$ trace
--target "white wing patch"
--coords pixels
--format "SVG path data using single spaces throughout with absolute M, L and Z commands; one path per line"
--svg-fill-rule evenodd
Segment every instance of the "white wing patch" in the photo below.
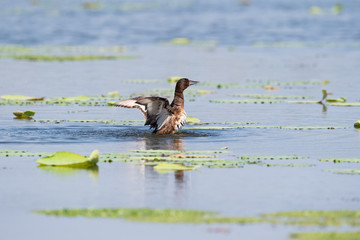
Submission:
M 177 123 L 176 127 L 176 131 L 178 131 L 185 125 L 187 116 L 185 111 L 180 118 L 180 119 Z
M 146 111 L 145 106 L 140 104 L 136 103 L 137 99 L 135 98 L 131 99 L 128 99 L 120 101 L 114 104 L 117 106 L 128 108 L 138 108 L 144 115 L 146 119 L 147 114 L 146 116 Z

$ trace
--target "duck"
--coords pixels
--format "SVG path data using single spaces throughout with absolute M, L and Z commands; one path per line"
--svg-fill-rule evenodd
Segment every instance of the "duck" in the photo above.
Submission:
M 168 99 L 162 97 L 150 96 L 145 97 L 141 96 L 123 100 L 115 103 L 115 106 L 119 107 L 130 108 L 136 108 L 141 111 L 145 118 L 145 126 L 149 124 L 150 129 L 154 128 L 153 134 L 173 134 L 179 131 L 186 122 L 186 113 L 184 107 L 184 98 L 183 91 L 189 87 L 198 83 L 198 81 L 190 80 L 186 78 L 181 78 L 176 83 L 173 101 L 169 103 Z

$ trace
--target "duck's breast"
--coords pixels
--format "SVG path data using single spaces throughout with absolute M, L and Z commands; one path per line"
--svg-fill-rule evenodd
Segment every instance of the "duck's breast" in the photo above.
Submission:
M 176 132 L 180 130 L 185 123 L 186 121 L 186 115 L 185 111 L 182 111 L 182 112 L 175 114 L 173 114 L 169 120 L 158 129 L 156 133 L 159 134 L 171 134 Z

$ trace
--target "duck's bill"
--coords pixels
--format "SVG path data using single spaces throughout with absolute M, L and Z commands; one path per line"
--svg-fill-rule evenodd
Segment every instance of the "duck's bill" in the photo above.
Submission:
M 190 85 L 194 85 L 200 82 L 196 81 L 190 80 Z

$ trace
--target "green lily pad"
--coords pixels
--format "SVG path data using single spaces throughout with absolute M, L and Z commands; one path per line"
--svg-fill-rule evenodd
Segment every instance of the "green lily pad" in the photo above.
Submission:
M 360 103 L 356 102 L 355 103 L 341 102 L 331 102 L 333 103 L 328 103 L 328 105 L 333 106 L 340 106 L 355 107 L 360 107 Z
M 81 96 L 71 97 L 62 97 L 62 100 L 65 102 L 82 102 L 89 101 L 90 99 L 89 97 L 82 95 Z
M 23 112 L 21 111 L 16 111 L 12 113 L 14 114 L 16 119 L 32 119 L 32 118 L 35 114 L 35 112 L 33 111 L 29 111 L 31 110 Z
M 360 129 L 360 120 L 359 120 L 354 123 L 354 128 Z
M 40 101 L 44 100 L 44 97 L 36 98 L 37 97 L 32 97 L 20 95 L 2 95 L 1 98 L 8 101 Z
M 347 100 L 343 97 L 336 99 L 326 99 L 326 103 L 327 102 L 335 103 L 333 102 L 337 103 L 335 102 L 341 103 L 345 103 L 346 101 Z
M 113 92 L 109 92 L 107 95 L 111 97 L 119 97 L 120 96 L 119 92 L 115 91 Z
M 186 123 L 189 124 L 200 124 L 201 123 L 200 119 L 194 117 L 190 117 L 190 116 L 186 118 Z
M 175 171 L 184 170 L 188 171 L 189 170 L 193 170 L 197 168 L 196 166 L 187 166 L 179 164 L 163 163 L 161 163 L 154 166 L 154 170 L 161 171 Z
M 40 164 L 41 165 L 60 166 L 65 167 L 63 166 L 72 167 L 90 167 L 96 165 L 99 159 L 99 154 L 98 150 L 94 150 L 91 154 L 90 157 L 87 158 L 81 155 L 75 153 L 62 151 L 63 152 L 57 152 L 53 154 L 43 158 L 37 160 L 36 162 Z

